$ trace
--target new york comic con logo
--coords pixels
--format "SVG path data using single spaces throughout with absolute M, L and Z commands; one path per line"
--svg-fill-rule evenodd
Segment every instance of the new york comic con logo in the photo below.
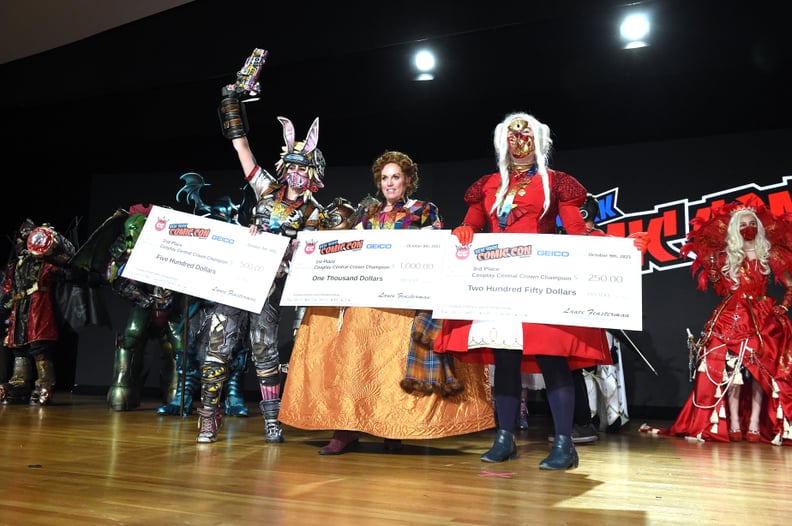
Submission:
M 532 255 L 532 245 L 518 245 L 507 247 L 501 247 L 496 244 L 479 248 L 474 250 L 474 255 L 478 261 L 488 261 L 516 257 L 528 257 Z
M 763 186 L 753 183 L 717 191 L 704 195 L 698 199 L 683 198 L 679 200 L 655 205 L 651 210 L 629 213 L 622 212 L 617 205 L 619 189 L 615 188 L 596 195 L 599 203 L 599 212 L 595 220 L 596 224 L 609 235 L 621 237 L 625 237 L 637 232 L 647 232 L 649 236 L 649 245 L 642 261 L 642 274 L 690 266 L 693 259 L 682 258 L 679 253 L 681 247 L 685 242 L 690 229 L 690 221 L 695 218 L 710 219 L 713 210 L 732 202 L 746 202 L 752 199 L 760 199 L 770 211 L 777 216 L 792 212 L 792 197 L 790 193 L 789 182 L 792 176 L 784 176 L 780 183 Z
M 363 249 L 364 244 L 364 240 L 357 240 L 345 241 L 334 240 L 324 243 L 318 244 L 318 247 L 320 255 L 325 255 L 348 251 L 358 251 Z M 304 250 L 306 254 L 312 254 L 317 248 L 317 243 L 314 239 L 306 242 Z
M 191 227 L 186 223 L 172 223 L 168 225 L 168 235 L 176 237 L 190 237 L 202 239 L 208 239 L 211 233 L 211 229 Z M 159 219 L 155 227 L 159 230 L 163 230 L 165 221 L 164 219 Z M 163 223 L 161 228 L 159 223 Z M 219 236 L 213 236 L 213 238 L 217 238 Z

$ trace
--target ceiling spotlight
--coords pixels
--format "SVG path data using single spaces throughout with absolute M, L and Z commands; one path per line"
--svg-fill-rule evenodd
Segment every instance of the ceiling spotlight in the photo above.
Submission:
M 415 80 L 422 81 L 433 80 L 434 78 L 433 72 L 436 64 L 435 58 L 433 53 L 427 50 L 420 50 L 414 56 L 414 64 L 419 73 L 415 78 Z
M 645 39 L 648 35 L 650 31 L 650 23 L 649 18 L 646 14 L 640 13 L 635 13 L 625 17 L 620 26 L 620 35 L 625 42 L 624 49 L 633 49 L 647 46 Z

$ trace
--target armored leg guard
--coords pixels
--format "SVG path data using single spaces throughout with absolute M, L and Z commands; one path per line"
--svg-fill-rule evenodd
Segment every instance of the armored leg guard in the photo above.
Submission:
M 0 402 L 11 404 L 24 403 L 28 403 L 31 393 L 31 380 L 32 376 L 31 369 L 31 360 L 29 356 L 15 356 L 12 375 L 8 382 L 0 384 Z
M 204 407 L 218 408 L 223 386 L 227 378 L 227 369 L 224 363 L 216 362 L 207 362 L 202 366 L 201 373 L 201 400 Z
M 55 373 L 53 361 L 46 355 L 35 355 L 35 363 L 38 376 L 32 393 L 30 399 L 30 404 L 37 404 L 42 406 L 46 405 L 51 401 L 53 388 L 55 383 Z
M 139 383 L 143 363 L 142 349 L 118 347 L 115 353 L 114 380 L 109 389 L 107 396 L 108 407 L 116 411 L 125 411 L 140 407 L 140 387 Z
M 231 366 L 231 370 L 229 379 L 226 385 L 227 393 L 226 391 L 224 410 L 226 415 L 231 416 L 239 416 L 244 417 L 248 416 L 248 409 L 245 402 L 242 389 L 243 377 L 245 370 L 247 358 L 250 350 L 242 349 L 238 353 Z
M 201 408 L 197 410 L 199 417 L 199 433 L 195 442 L 202 443 L 211 443 L 216 442 L 218 433 L 222 423 L 222 413 L 216 408 Z
M 264 418 L 265 430 L 265 442 L 278 443 L 284 442 L 281 425 L 278 419 L 278 417 L 280 406 L 280 399 L 274 399 L 272 400 L 262 400 L 260 403 L 260 408 Z

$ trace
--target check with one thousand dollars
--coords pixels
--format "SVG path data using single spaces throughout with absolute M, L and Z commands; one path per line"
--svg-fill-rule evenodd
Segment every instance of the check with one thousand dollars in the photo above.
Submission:
M 300 231 L 298 235 L 299 244 L 292 259 L 290 269 L 281 300 L 281 305 L 308 306 L 364 306 L 368 307 L 430 309 L 434 299 L 438 271 L 443 248 L 449 247 L 451 233 L 446 230 L 353 230 Z
M 151 211 L 121 276 L 256 313 L 261 312 L 278 269 L 290 241 L 289 237 L 266 233 L 251 235 L 246 227 L 161 207 L 155 206 Z
M 641 251 L 634 246 L 632 239 L 615 237 L 508 233 L 504 234 L 475 234 L 472 245 L 461 247 L 456 243 L 443 258 L 443 270 L 439 277 L 438 287 L 443 291 L 433 309 L 433 318 L 483 320 L 502 320 L 511 318 L 519 321 L 617 329 L 642 330 L 642 306 Z

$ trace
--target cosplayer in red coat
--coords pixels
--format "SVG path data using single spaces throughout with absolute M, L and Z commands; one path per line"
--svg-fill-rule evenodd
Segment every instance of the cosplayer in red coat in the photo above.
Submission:
M 57 282 L 66 278 L 65 265 L 75 249 L 71 243 L 46 224 L 38 227 L 30 220 L 26 220 L 20 228 L 14 248 L 15 258 L 9 264 L 2 288 L 3 301 L 9 311 L 8 332 L 3 344 L 14 352 L 14 368 L 13 375 L 9 382 L 0 385 L 0 399 L 7 402 L 19 402 L 45 405 L 50 402 L 55 379 L 52 350 L 59 338 L 59 320 L 56 316 L 54 293 Z M 32 394 L 29 387 L 30 358 L 34 359 L 37 376 Z
M 604 329 L 502 321 L 444 320 L 440 336 L 434 345 L 437 352 L 458 352 L 460 359 L 495 363 L 494 392 L 499 429 L 493 447 L 481 457 L 482 461 L 499 462 L 517 457 L 514 431 L 518 417 L 521 387 L 521 371 L 541 372 L 544 376 L 556 433 L 551 454 L 540 462 L 540 469 L 560 470 L 578 467 L 578 456 L 571 438 L 575 395 L 571 369 L 612 363 Z M 462 245 L 470 245 L 475 232 L 556 234 L 557 215 L 569 235 L 586 235 L 590 233 L 581 216 L 580 209 L 587 195 L 586 189 L 571 175 L 548 168 L 547 163 L 551 142 L 549 127 L 527 113 L 514 113 L 507 116 L 494 130 L 494 143 L 500 171 L 480 178 L 466 191 L 465 200 L 469 207 L 463 223 L 453 231 Z
M 546 169 L 549 194 L 547 213 L 542 214 L 545 198 L 545 184 L 536 172 L 511 173 L 509 187 L 503 212 L 505 220 L 501 226 L 497 213 L 490 214 L 498 194 L 502 175 L 498 172 L 483 177 L 474 183 L 464 195 L 469 208 L 462 224 L 476 231 L 556 234 L 556 215 L 560 217 L 567 233 L 581 235 L 603 235 L 601 231 L 594 232 L 586 226 L 581 217 L 580 208 L 587 195 L 586 189 L 572 176 L 564 172 Z M 565 356 L 571 369 L 575 369 L 609 363 L 609 351 L 604 330 L 584 327 L 523 323 L 523 340 L 532 342 L 529 349 L 525 349 L 521 366 L 522 372 L 541 373 L 535 358 L 536 353 Z M 468 341 L 472 320 L 445 320 L 439 346 L 454 351 L 468 350 Z M 476 358 L 460 357 L 464 360 L 474 359 L 494 363 L 491 346 L 475 349 Z
M 494 393 L 499 428 L 493 447 L 480 458 L 487 462 L 499 462 L 517 457 L 514 431 L 518 419 L 521 387 L 521 372 L 542 372 L 555 428 L 554 444 L 550 455 L 539 463 L 541 469 L 560 470 L 578 467 L 578 456 L 571 438 L 575 397 L 572 369 L 612 363 L 604 329 L 503 321 L 443 320 L 441 336 L 435 343 L 435 352 L 458 352 L 460 359 L 495 364 Z M 453 231 L 463 246 L 470 245 L 476 232 L 550 234 L 557 233 L 556 217 L 560 218 L 566 233 L 573 235 L 598 235 L 585 225 L 579 209 L 588 195 L 585 187 L 569 174 L 548 168 L 547 161 L 552 141 L 549 127 L 526 113 L 509 114 L 494 130 L 494 143 L 500 171 L 481 178 L 466 191 L 465 200 L 469 207 L 462 225 Z M 636 240 L 636 246 L 645 248 L 645 240 Z

